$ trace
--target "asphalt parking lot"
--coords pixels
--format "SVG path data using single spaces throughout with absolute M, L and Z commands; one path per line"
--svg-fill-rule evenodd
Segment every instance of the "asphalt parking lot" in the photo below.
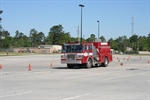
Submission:
M 81 68 L 67 69 L 65 64 L 60 64 L 60 55 L 44 55 L 16 56 L 0 57 L 0 64 L 2 65 L 2 69 L 0 69 L 0 100 L 150 100 L 150 63 L 147 62 L 150 60 L 150 56 L 145 56 L 123 55 L 113 55 L 113 61 L 106 67 L 98 67 L 89 69 Z M 29 69 L 29 64 L 30 66 L 30 72 Z

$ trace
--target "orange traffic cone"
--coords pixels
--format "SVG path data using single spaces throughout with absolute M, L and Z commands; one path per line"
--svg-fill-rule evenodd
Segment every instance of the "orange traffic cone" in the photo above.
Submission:
M 148 63 L 150 63 L 150 60 L 148 60 Z
M 51 62 L 50 67 L 52 67 L 53 66 Z
M 0 69 L 2 69 L 2 65 L 0 63 Z
M 123 66 L 123 63 L 120 63 L 120 66 Z
M 28 71 L 31 71 L 32 69 L 30 63 L 28 66 Z

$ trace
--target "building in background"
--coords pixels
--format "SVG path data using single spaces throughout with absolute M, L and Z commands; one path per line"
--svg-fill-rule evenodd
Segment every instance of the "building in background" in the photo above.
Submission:
M 23 52 L 36 53 L 60 53 L 61 49 L 61 46 L 59 45 L 41 45 L 37 47 L 26 47 L 18 48 L 14 48 L 14 50 L 12 51 L 17 52 Z

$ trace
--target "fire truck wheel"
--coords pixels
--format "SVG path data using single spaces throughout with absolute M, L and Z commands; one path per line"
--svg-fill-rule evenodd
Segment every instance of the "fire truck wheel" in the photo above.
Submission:
M 88 61 L 86 65 L 87 68 L 91 68 L 92 67 L 92 63 L 91 59 L 88 59 Z
M 105 57 L 103 65 L 105 68 L 107 66 L 109 62 L 107 57 Z
M 73 65 L 71 64 L 67 64 L 67 68 L 72 69 L 73 67 Z

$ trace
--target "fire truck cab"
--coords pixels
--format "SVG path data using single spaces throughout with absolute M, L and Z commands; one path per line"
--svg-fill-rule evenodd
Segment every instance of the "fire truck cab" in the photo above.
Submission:
M 86 66 L 87 68 L 91 68 L 93 66 L 101 66 L 99 65 L 106 67 L 109 63 L 110 62 L 112 61 L 112 55 L 111 51 L 110 44 L 109 42 L 101 42 L 97 41 L 99 42 L 82 42 L 84 43 L 76 42 L 69 42 L 65 44 L 62 45 L 61 58 L 61 63 L 63 64 L 67 64 L 68 69 L 69 68 L 73 68 L 75 66 Z

